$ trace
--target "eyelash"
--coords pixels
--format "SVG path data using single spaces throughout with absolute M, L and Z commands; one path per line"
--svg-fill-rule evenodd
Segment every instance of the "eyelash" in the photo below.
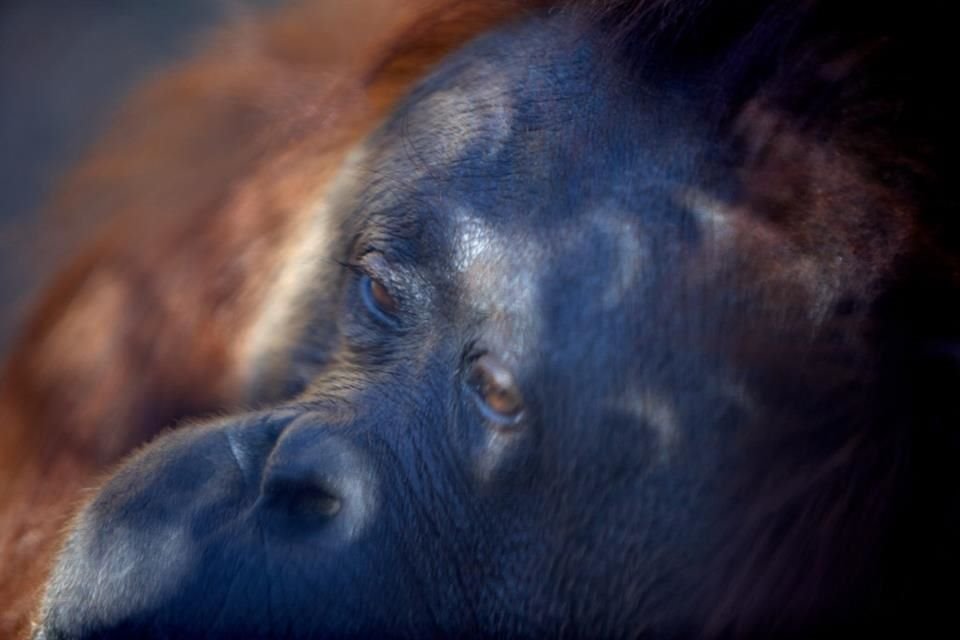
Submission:
M 341 267 L 350 272 L 357 277 L 370 276 L 365 266 L 358 261 L 338 261 L 337 262 Z

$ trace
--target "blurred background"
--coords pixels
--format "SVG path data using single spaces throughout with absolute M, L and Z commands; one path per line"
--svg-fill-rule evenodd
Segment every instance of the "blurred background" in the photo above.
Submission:
M 0 0 L 0 360 L 11 344 L 26 306 L 57 256 L 39 256 L 49 248 L 43 242 L 44 229 L 37 214 L 62 173 L 81 157 L 84 150 L 101 134 L 125 95 L 153 72 L 193 51 L 201 34 L 235 14 L 281 3 L 275 0 Z

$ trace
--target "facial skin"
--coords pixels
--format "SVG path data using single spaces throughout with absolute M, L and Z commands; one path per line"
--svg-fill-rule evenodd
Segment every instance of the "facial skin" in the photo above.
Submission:
M 565 16 L 530 20 L 469 45 L 430 76 L 350 158 L 324 211 L 338 235 L 337 252 L 315 266 L 334 290 L 335 306 L 310 311 L 336 329 L 320 343 L 306 330 L 290 367 L 295 399 L 165 436 L 131 458 L 88 505 L 69 538 L 47 593 L 39 638 L 420 637 L 435 635 L 668 635 L 703 628 L 718 582 L 742 589 L 755 565 L 740 559 L 738 530 L 756 496 L 743 488 L 756 467 L 770 483 L 845 443 L 846 432 L 778 462 L 790 439 L 757 457 L 755 448 L 811 425 L 831 405 L 850 425 L 881 406 L 870 375 L 837 406 L 838 379 L 808 373 L 841 353 L 856 361 L 848 376 L 872 368 L 871 356 L 856 339 L 824 349 L 821 336 L 857 268 L 807 263 L 808 281 L 763 229 L 741 239 L 734 201 L 742 180 L 731 160 L 733 150 L 697 89 L 662 77 L 644 83 L 604 55 L 601 34 Z M 755 255 L 786 256 L 767 270 L 751 264 Z M 784 498 L 790 526 L 799 506 Z M 815 573 L 799 566 L 788 578 Z M 801 578 L 784 588 L 809 587 Z

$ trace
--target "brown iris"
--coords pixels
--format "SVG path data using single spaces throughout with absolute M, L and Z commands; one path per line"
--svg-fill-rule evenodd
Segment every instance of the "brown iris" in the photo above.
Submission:
M 468 376 L 468 383 L 475 393 L 481 409 L 486 416 L 501 424 L 512 424 L 518 420 L 523 410 L 523 398 L 510 372 L 503 363 L 490 354 L 484 354 L 472 362 Z
M 381 312 L 389 315 L 393 315 L 397 312 L 398 306 L 396 300 L 390 293 L 384 284 L 375 279 L 371 278 L 368 286 L 371 300 Z
M 382 254 L 378 252 L 370 252 L 363 257 L 363 266 L 358 268 L 364 273 L 361 283 L 364 301 L 371 311 L 385 319 L 393 319 L 399 308 L 397 301 L 383 281 L 378 276 L 389 272 L 389 268 Z

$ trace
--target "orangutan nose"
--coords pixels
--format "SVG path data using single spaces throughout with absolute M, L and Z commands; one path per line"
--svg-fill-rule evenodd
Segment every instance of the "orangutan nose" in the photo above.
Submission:
M 342 541 L 354 537 L 371 519 L 376 509 L 376 484 L 371 465 L 366 454 L 340 434 L 338 427 L 332 427 L 305 415 L 289 426 L 280 437 L 267 459 L 262 481 L 260 498 L 264 521 L 291 531 L 314 530 L 318 527 L 331 527 L 330 537 Z

